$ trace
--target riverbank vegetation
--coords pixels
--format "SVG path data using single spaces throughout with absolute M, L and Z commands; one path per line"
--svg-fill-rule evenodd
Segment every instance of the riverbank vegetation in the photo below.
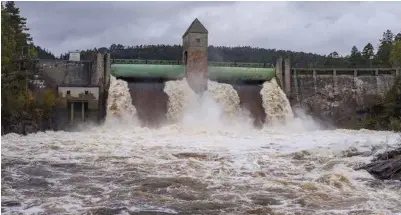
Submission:
M 39 129 L 42 120 L 49 116 L 53 102 L 48 100 L 53 98 L 54 91 L 48 91 L 41 93 L 40 90 L 34 93 L 30 82 L 33 78 L 35 63 L 34 59 L 38 57 L 54 59 L 54 55 L 38 46 L 35 46 L 26 25 L 26 18 L 22 17 L 18 8 L 16 7 L 14 2 L 2 2 L 1 7 L 1 60 L 1 108 L 2 116 L 1 114 L 2 133 L 14 132 L 19 133 L 28 133 Z M 45 102 L 42 102 L 36 98 L 42 95 L 46 97 Z
M 361 125 L 362 128 L 377 130 L 388 130 L 401 132 L 401 78 L 396 78 L 395 82 L 390 91 L 386 93 L 383 99 L 379 101 L 375 104 L 365 109 L 367 115 L 362 122 Z
M 395 81 L 390 91 L 386 93 L 384 97 L 375 104 L 367 108 L 367 117 L 363 120 L 361 125 L 363 128 L 379 130 L 388 130 L 397 131 L 401 132 L 401 77 L 399 76 Z M 379 62 L 388 62 L 389 66 L 401 68 L 401 34 L 399 33 L 394 38 L 390 31 L 388 31 L 383 34 L 380 47 L 384 47 L 376 55 Z

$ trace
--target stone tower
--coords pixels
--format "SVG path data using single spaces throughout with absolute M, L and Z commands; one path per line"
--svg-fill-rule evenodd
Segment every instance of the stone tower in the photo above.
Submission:
M 208 69 L 208 31 L 201 23 L 198 19 L 195 19 L 186 31 L 183 36 L 183 60 L 185 67 L 185 74 L 187 81 L 189 85 L 196 93 L 201 94 L 207 89 Z

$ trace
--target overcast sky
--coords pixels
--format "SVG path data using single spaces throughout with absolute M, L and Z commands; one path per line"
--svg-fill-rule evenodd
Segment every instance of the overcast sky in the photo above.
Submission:
M 109 47 L 112 43 L 127 45 L 154 44 L 182 44 L 182 35 L 193 20 L 197 17 L 209 31 L 209 44 L 230 46 L 245 45 L 257 47 L 282 49 L 327 54 L 333 51 L 337 51 L 341 54 L 348 54 L 354 44 L 361 50 L 370 41 L 376 48 L 384 30 L 389 29 L 396 33 L 401 32 L 401 2 L 17 2 L 23 16 L 27 18 L 28 26 L 35 43 L 50 50 L 57 55 L 72 50 L 106 46 Z

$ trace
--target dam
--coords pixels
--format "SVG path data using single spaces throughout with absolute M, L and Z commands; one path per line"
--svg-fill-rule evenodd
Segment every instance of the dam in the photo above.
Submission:
M 278 59 L 276 65 L 217 62 L 206 62 L 202 47 L 196 47 L 184 54 L 181 62 L 111 59 L 109 53 L 95 55 L 93 61 L 76 61 L 42 62 L 40 69 L 59 94 L 56 110 L 59 129 L 22 135 L 11 133 L 2 136 L 2 214 L 9 214 L 325 214 L 399 214 L 401 202 L 401 184 L 397 181 L 379 181 L 364 170 L 354 170 L 361 165 L 368 162 L 379 153 L 397 147 L 401 140 L 400 133 L 384 131 L 328 129 L 305 114 L 297 113 L 294 107 L 296 103 L 307 104 L 308 98 L 319 95 L 319 87 L 328 87 L 325 92 L 338 91 L 341 82 L 330 71 L 326 71 L 325 83 L 333 83 L 334 87 L 321 83 L 319 71 L 301 73 L 299 68 L 291 69 L 286 59 Z M 351 74 L 349 78 L 359 84 L 361 89 L 368 88 Z M 374 73 L 369 80 L 383 87 L 385 82 L 374 82 L 376 77 Z M 196 24 L 201 33 L 200 44 L 205 38 L 205 31 Z M 80 128 L 81 123 L 97 122 Z M 371 95 L 382 91 L 371 89 Z M 331 99 L 339 95 L 331 95 L 324 98 Z M 70 130 L 63 125 L 79 128 Z M 392 71 L 385 77 L 394 77 Z M 195 36 L 192 41 L 198 42 Z
M 265 82 L 275 78 L 275 69 L 265 64 L 211 62 L 207 62 L 208 32 L 199 20 L 195 19 L 183 36 L 183 61 L 132 60 L 112 60 L 111 69 L 111 75 L 117 78 L 128 82 L 133 104 L 137 111 L 138 117 L 144 126 L 157 127 L 169 121 L 176 122 L 180 117 L 177 108 L 185 109 L 184 104 L 191 104 L 188 100 L 192 91 L 196 94 L 201 94 L 205 92 L 225 105 L 223 114 L 232 116 L 243 111 L 249 112 L 253 119 L 253 124 L 258 127 L 262 127 L 266 120 L 270 120 L 272 108 L 265 106 L 273 103 L 268 101 L 267 94 L 274 91 L 262 90 Z M 280 95 L 285 97 L 284 93 Z
M 267 124 L 282 121 L 291 116 L 290 109 L 301 108 L 316 118 L 329 124 L 346 128 L 355 128 L 361 119 L 358 112 L 379 100 L 391 87 L 396 77 L 401 75 L 400 68 L 292 68 L 290 59 L 278 56 L 275 65 L 265 63 L 213 62 L 207 61 L 208 31 L 199 20 L 195 19 L 183 35 L 182 59 L 174 61 L 135 59 L 112 59 L 110 53 L 96 53 L 91 60 L 79 60 L 72 58 L 68 61 L 54 61 L 40 60 L 38 67 L 48 86 L 54 89 L 58 95 L 55 110 L 55 130 L 62 130 L 73 128 L 78 124 L 100 124 L 105 121 L 110 77 L 126 82 L 139 123 L 143 126 L 155 128 L 176 122 L 182 117 L 180 112 L 188 102 L 183 100 L 193 92 L 200 95 L 205 92 L 224 105 L 223 119 L 237 112 L 241 115 L 247 115 L 254 127 L 261 128 Z M 180 111 L 171 107 L 181 107 Z

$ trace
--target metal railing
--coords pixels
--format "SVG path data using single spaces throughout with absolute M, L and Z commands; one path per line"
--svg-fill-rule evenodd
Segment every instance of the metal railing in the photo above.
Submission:
M 131 59 L 112 59 L 112 64 L 149 64 L 166 65 L 178 65 L 183 63 L 179 60 L 149 60 Z
M 182 61 L 178 60 L 149 60 L 129 59 L 112 59 L 112 64 L 144 64 L 165 65 L 183 65 Z M 233 62 L 217 62 L 209 61 L 208 64 L 209 66 L 222 67 L 237 67 L 258 68 L 273 68 L 274 66 L 273 64 L 267 63 L 253 63 Z
M 362 75 L 377 75 L 381 74 L 382 75 L 386 74 L 393 75 L 400 75 L 400 68 L 291 68 L 291 72 L 294 76 L 295 72 L 298 75 L 352 75 L 357 76 Z

